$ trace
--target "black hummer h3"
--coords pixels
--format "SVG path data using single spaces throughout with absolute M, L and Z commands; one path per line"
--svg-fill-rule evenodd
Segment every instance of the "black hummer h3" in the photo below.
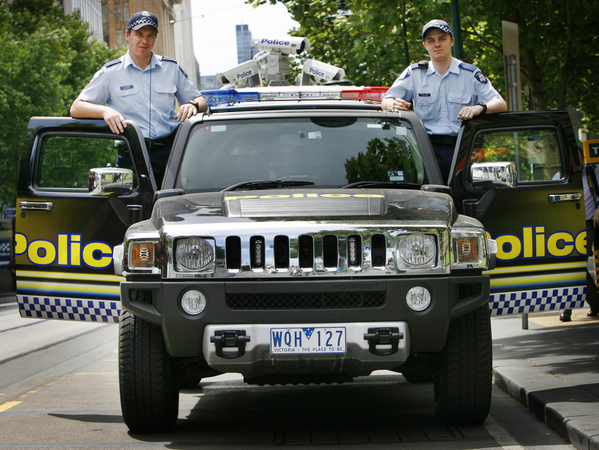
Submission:
M 32 118 L 27 138 L 33 152 L 21 171 L 16 242 L 19 302 L 22 316 L 117 322 L 120 314 L 119 375 L 123 417 L 132 431 L 168 430 L 177 420 L 179 389 L 225 371 L 241 373 L 247 382 L 259 384 L 341 382 L 382 369 L 400 372 L 410 382 L 433 381 L 437 416 L 445 424 L 477 424 L 485 421 L 491 402 L 492 350 L 490 315 L 583 305 L 585 264 L 582 187 L 576 145 L 566 112 L 494 114 L 465 123 L 460 134 L 449 186 L 444 186 L 425 128 L 413 112 L 394 114 L 382 112 L 378 104 L 355 100 L 366 90 L 322 86 L 263 89 L 258 93 L 222 92 L 236 98 L 220 105 L 216 94 L 209 112 L 182 123 L 176 138 L 162 187 L 156 188 L 140 129 L 131 121 L 123 135 L 113 135 L 103 121 L 62 118 Z

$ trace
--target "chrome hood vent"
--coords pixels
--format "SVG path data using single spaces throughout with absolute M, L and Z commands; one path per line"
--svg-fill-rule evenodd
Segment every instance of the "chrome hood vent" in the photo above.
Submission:
M 338 194 L 291 193 L 291 194 L 236 196 L 224 197 L 224 215 L 228 217 L 308 217 L 312 216 L 323 217 L 370 216 L 384 216 L 388 210 L 388 204 L 386 198 L 380 194 Z

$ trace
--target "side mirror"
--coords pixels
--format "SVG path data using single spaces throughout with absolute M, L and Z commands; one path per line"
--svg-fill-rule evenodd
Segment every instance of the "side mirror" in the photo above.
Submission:
M 90 194 L 94 196 L 113 195 L 128 195 L 132 193 L 134 184 L 133 174 L 133 170 L 122 168 L 104 167 L 102 168 L 94 168 L 90 169 L 88 190 Z
M 472 164 L 470 173 L 473 187 L 478 188 L 496 188 L 500 189 L 507 188 L 517 188 L 517 170 L 515 162 L 486 162 L 484 163 L 476 163 Z

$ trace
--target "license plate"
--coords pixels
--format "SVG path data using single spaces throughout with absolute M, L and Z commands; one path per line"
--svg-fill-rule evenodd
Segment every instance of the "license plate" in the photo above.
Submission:
M 346 331 L 345 327 L 298 327 L 296 328 L 270 328 L 270 354 L 313 354 L 346 353 Z

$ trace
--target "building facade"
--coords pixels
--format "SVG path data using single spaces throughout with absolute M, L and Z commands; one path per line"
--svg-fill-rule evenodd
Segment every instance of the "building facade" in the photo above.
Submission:
M 252 59 L 254 55 L 257 51 L 257 49 L 251 45 L 252 38 L 252 34 L 247 24 L 240 24 L 236 26 L 236 34 L 237 46 L 238 62 L 239 64 Z
M 61 2 L 65 16 L 71 14 L 76 10 L 80 11 L 81 20 L 89 24 L 89 30 L 92 34 L 92 37 L 100 41 L 103 39 L 102 8 L 99 0 L 62 0 Z

